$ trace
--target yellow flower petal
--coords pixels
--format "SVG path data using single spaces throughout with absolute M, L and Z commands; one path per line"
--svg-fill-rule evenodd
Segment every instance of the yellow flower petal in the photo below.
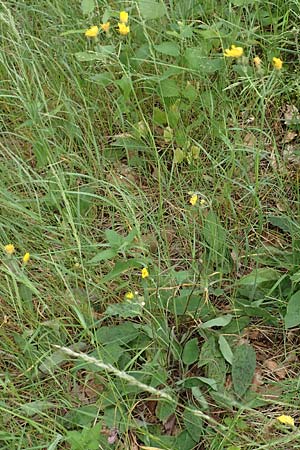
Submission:
M 25 264 L 29 261 L 30 257 L 30 253 L 28 252 L 27 251 L 23 257 L 23 261 Z
M 261 66 L 262 60 L 261 61 L 260 57 L 257 56 L 253 58 L 253 63 L 255 64 L 256 68 L 259 68 Z
M 280 423 L 290 426 L 294 427 L 295 426 L 294 421 L 294 419 L 290 416 L 286 415 L 282 415 L 276 418 Z
M 193 194 L 190 198 L 190 200 L 189 201 L 192 206 L 195 206 L 198 200 L 198 196 L 197 194 Z
M 225 49 L 224 54 L 225 57 L 238 58 L 242 56 L 243 54 L 243 48 L 241 47 L 236 47 L 235 45 L 231 45 L 231 48 Z
M 283 65 L 283 61 L 279 58 L 275 57 L 274 56 L 272 60 L 274 68 L 277 70 L 281 70 Z
M 134 296 L 133 292 L 130 291 L 125 294 L 125 298 L 128 300 L 132 300 L 134 297 Z
M 4 246 L 4 248 L 5 252 L 9 255 L 12 255 L 14 253 L 15 249 L 14 245 L 12 244 L 8 244 Z
M 126 24 L 128 21 L 128 13 L 125 11 L 121 11 L 119 16 L 120 20 L 121 23 Z
M 108 32 L 110 27 L 110 22 L 105 22 L 107 23 L 102 23 L 100 26 L 101 30 L 105 32 Z
M 98 26 L 92 26 L 92 27 L 87 30 L 86 29 L 85 36 L 88 37 L 96 37 L 98 35 L 99 31 L 99 30 Z
M 144 267 L 141 272 L 141 275 L 143 279 L 149 277 L 149 273 L 147 268 L 145 267 Z
M 119 31 L 120 34 L 122 35 L 126 35 L 130 32 L 130 28 L 128 25 L 127 27 L 125 23 L 118 23 Z

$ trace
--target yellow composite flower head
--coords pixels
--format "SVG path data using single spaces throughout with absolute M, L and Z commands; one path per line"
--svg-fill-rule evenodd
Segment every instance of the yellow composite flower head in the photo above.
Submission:
M 102 31 L 107 32 L 109 31 L 110 26 L 110 22 L 105 22 L 107 23 L 102 23 L 100 26 Z
M 126 35 L 130 32 L 130 27 L 128 26 L 124 23 L 118 23 L 119 31 L 120 34 L 125 36 Z
M 283 61 L 279 58 L 275 57 L 274 56 L 272 60 L 274 68 L 277 70 L 281 70 L 283 65 Z
M 294 420 L 291 416 L 287 415 L 282 415 L 276 418 L 280 423 L 293 427 L 295 426 L 294 421 Z
M 97 36 L 99 32 L 99 30 L 98 26 L 92 26 L 92 27 L 86 30 L 85 35 L 87 37 L 92 38 Z
M 189 201 L 192 206 L 195 206 L 198 200 L 198 196 L 197 194 L 193 194 L 190 198 L 190 200 Z
M 30 253 L 28 252 L 27 251 L 23 257 L 23 261 L 25 264 L 28 263 L 28 262 L 30 258 Z
M 128 300 L 132 300 L 134 297 L 134 293 L 130 291 L 125 294 L 125 298 Z
M 128 20 L 128 13 L 125 11 L 121 11 L 119 16 L 120 20 L 120 23 L 127 24 Z
M 235 45 L 231 45 L 231 46 L 230 50 L 229 48 L 225 49 L 224 54 L 225 57 L 238 58 L 242 56 L 243 54 L 243 48 L 241 47 L 236 47 Z
M 149 277 L 149 272 L 147 268 L 145 267 L 144 267 L 141 272 L 141 275 L 143 279 Z
M 8 244 L 4 246 L 4 249 L 7 255 L 12 255 L 14 253 L 15 249 L 14 245 L 12 244 Z
M 260 57 L 258 56 L 257 56 L 253 58 L 253 62 L 257 69 L 258 68 L 261 66 L 262 61 Z

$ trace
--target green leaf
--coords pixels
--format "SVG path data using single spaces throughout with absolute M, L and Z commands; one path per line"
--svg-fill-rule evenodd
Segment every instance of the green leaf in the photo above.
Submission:
M 63 425 L 67 428 L 74 428 L 74 426 L 86 427 L 90 427 L 99 413 L 99 409 L 96 405 L 92 404 L 90 405 L 86 405 L 75 408 L 70 409 L 63 417 Z
M 195 386 L 191 388 L 192 395 L 201 406 L 201 410 L 209 410 L 209 406 L 207 401 L 205 397 L 198 386 Z
M 81 34 L 85 33 L 86 29 L 86 28 L 83 29 L 69 30 L 62 33 L 60 33 L 61 38 L 62 37 L 75 34 Z
M 178 164 L 184 161 L 185 157 L 185 153 L 182 149 L 178 148 L 177 147 L 174 151 L 174 163 Z
M 184 54 L 185 61 L 188 68 L 195 70 L 199 70 L 199 68 L 201 64 L 203 59 L 206 55 L 207 54 L 206 50 L 202 47 L 195 47 L 191 48 L 187 48 Z
M 283 215 L 281 216 L 277 216 L 269 215 L 267 218 L 269 223 L 281 229 L 282 231 L 290 233 L 294 231 L 296 231 L 297 227 L 295 225 L 289 217 Z
M 88 51 L 84 52 L 79 52 L 75 53 L 75 57 L 78 61 L 82 62 L 86 62 L 95 61 L 99 60 L 99 57 L 97 53 L 92 51 L 88 52 Z M 100 60 L 102 59 L 101 57 Z
M 145 20 L 152 20 L 161 18 L 167 13 L 165 4 L 161 1 L 151 0 L 141 0 L 138 2 L 138 6 L 140 10 L 141 14 Z
M 184 347 L 182 357 L 183 363 L 189 365 L 193 363 L 198 360 L 199 356 L 198 338 L 193 338 L 186 343 Z
M 256 366 L 256 355 L 255 351 L 252 346 L 246 344 L 242 344 L 236 348 L 233 358 L 232 365 L 232 378 L 234 390 L 239 397 L 243 396 L 251 384 L 254 374 Z
M 119 249 L 122 245 L 124 241 L 124 237 L 120 234 L 113 230 L 109 229 L 107 229 L 104 234 L 105 234 L 105 237 L 111 247 L 115 249 Z
M 117 261 L 114 267 L 108 274 L 103 277 L 102 276 L 101 282 L 104 283 L 112 280 L 116 278 L 131 269 L 141 267 L 142 263 L 142 262 L 137 260 L 133 258 L 126 261 Z
M 237 284 L 238 284 L 239 288 L 240 286 L 244 287 L 251 288 L 254 286 L 258 286 L 264 283 L 268 283 L 271 282 L 271 284 L 279 279 L 280 274 L 277 270 L 270 268 L 257 268 L 259 269 L 255 269 L 249 274 L 240 279 Z
M 54 351 L 51 355 L 46 357 L 43 362 L 39 365 L 39 371 L 43 374 L 51 375 L 56 370 L 66 361 L 70 359 L 71 359 L 71 357 L 67 355 L 64 351 L 59 349 L 59 350 Z M 86 349 L 86 345 L 84 342 L 80 342 L 69 346 L 70 349 L 74 351 L 79 352 L 83 351 Z
M 186 428 L 191 437 L 195 442 L 199 442 L 202 434 L 203 432 L 203 422 L 202 418 L 197 415 L 197 409 L 192 406 L 188 407 L 190 408 L 185 408 L 185 410 L 183 416 L 183 421 Z M 195 411 L 195 413 L 192 412 Z
M 58 433 L 57 432 L 54 438 L 50 444 L 48 445 L 47 450 L 56 450 L 60 441 L 63 439 L 63 435 L 62 435 Z
M 155 50 L 159 52 L 170 56 L 175 56 L 173 57 L 179 56 L 180 52 L 180 49 L 178 44 L 173 42 L 168 41 L 164 42 L 160 43 L 162 44 L 154 45 Z
M 241 278 L 237 283 L 239 293 L 247 298 L 251 299 L 251 300 L 260 298 L 264 296 L 268 291 L 276 282 L 280 277 L 280 273 L 276 270 L 272 268 L 257 268 L 259 269 L 254 269 L 251 273 Z
M 299 290 L 293 294 L 288 303 L 287 307 L 287 311 L 284 319 L 285 321 L 285 328 L 288 329 L 299 325 L 300 323 L 300 290 Z
M 197 15 L 202 13 L 203 15 L 203 10 L 202 3 L 204 2 L 199 2 L 199 0 L 181 0 L 175 3 L 176 6 L 175 9 L 177 20 L 188 19 L 188 21 L 191 17 L 191 14 Z
M 118 403 L 118 406 L 112 406 L 105 408 L 103 418 L 103 420 L 106 426 L 111 429 L 112 428 L 117 428 L 121 433 L 129 429 L 127 428 L 131 428 L 130 420 L 130 416 L 127 415 L 122 405 Z
M 40 414 L 50 409 L 52 409 L 56 407 L 57 406 L 53 403 L 48 401 L 38 400 L 36 401 L 30 402 L 23 405 L 19 406 L 19 408 L 22 412 L 24 414 L 28 417 L 31 417 L 35 415 Z
M 167 80 L 163 80 L 160 84 L 161 94 L 162 97 L 176 97 L 180 96 L 180 91 L 178 87 L 178 83 L 174 80 L 172 79 L 165 79 Z
M 27 286 L 22 283 L 20 283 L 18 287 L 19 287 L 19 294 L 22 301 L 23 306 L 25 310 L 29 311 L 29 310 L 33 311 L 34 309 L 32 299 L 33 293 L 31 289 Z
M 140 333 L 139 326 L 134 324 L 130 322 L 123 322 L 122 324 L 114 326 L 105 326 L 100 328 L 96 333 L 97 341 L 105 345 L 113 343 L 125 344 L 135 339 Z
M 217 390 L 218 386 L 216 380 L 211 378 L 203 377 L 199 376 L 201 377 L 190 377 L 183 379 L 176 383 L 179 385 L 181 385 L 186 388 L 191 388 L 203 385 L 204 384 L 210 386 L 213 390 Z
M 113 304 L 108 306 L 104 314 L 109 317 L 117 316 L 123 318 L 131 318 L 135 317 L 140 316 L 142 315 L 143 307 L 141 303 L 133 300 L 129 301 L 125 301 L 121 303 Z
M 219 254 L 221 255 L 224 251 L 225 244 L 226 242 L 227 232 L 222 225 L 220 221 L 218 216 L 212 211 L 210 211 L 207 216 L 204 224 L 202 232 L 205 239 L 209 246 L 211 254 Z
M 117 255 L 117 251 L 114 249 L 106 249 L 96 254 L 92 259 L 88 261 L 88 264 L 97 264 L 102 261 L 106 261 L 107 260 L 112 259 Z
M 114 75 L 109 72 L 102 72 L 102 73 L 91 76 L 91 78 L 90 79 L 103 87 L 105 87 L 114 82 Z
M 206 75 L 212 74 L 218 71 L 223 71 L 225 67 L 225 63 L 224 58 L 219 58 L 203 57 L 200 64 L 198 68 L 199 71 Z
M 230 364 L 232 364 L 233 358 L 233 354 L 231 348 L 228 343 L 226 339 L 223 335 L 220 335 L 219 338 L 219 344 L 220 350 L 222 354 L 226 361 Z
M 203 344 L 201 350 L 199 359 L 198 366 L 199 367 L 205 366 L 205 373 L 208 378 L 212 379 L 221 386 L 224 384 L 226 376 L 226 364 L 222 355 L 217 345 L 216 340 L 214 336 L 209 336 L 208 340 Z
M 171 415 L 175 413 L 177 405 L 177 403 L 176 402 L 172 402 L 165 400 L 159 400 L 158 404 L 157 405 L 155 413 L 158 419 L 163 422 L 164 421 L 168 419 Z
M 167 124 L 168 120 L 167 119 L 167 115 L 165 111 L 163 111 L 156 107 L 154 107 L 153 114 L 153 120 L 156 124 L 163 125 Z
M 75 56 L 78 61 L 83 62 L 99 61 L 106 62 L 108 56 L 110 56 L 115 53 L 115 48 L 113 45 L 109 45 L 101 46 L 99 45 L 96 52 L 92 51 L 88 51 L 80 52 L 75 53 Z
M 95 1 L 93 0 L 82 0 L 81 5 L 82 13 L 86 15 L 92 13 L 94 11 L 95 5 Z
M 233 3 L 236 6 L 243 6 L 252 5 L 258 1 L 259 0 L 233 0 L 232 4 Z
M 178 450 L 191 450 L 195 448 L 195 441 L 187 430 L 183 430 L 176 438 L 175 444 L 171 447 L 168 445 L 164 448 L 170 448 Z M 168 437 L 170 441 L 170 436 L 168 436 Z
M 182 92 L 184 97 L 191 103 L 199 96 L 198 90 L 190 83 L 187 83 L 187 84 L 185 88 Z M 199 147 L 197 147 L 199 150 L 200 151 Z
M 210 328 L 215 326 L 220 327 L 222 327 L 228 325 L 231 321 L 233 316 L 230 314 L 226 314 L 228 315 L 221 316 L 217 318 L 213 319 L 210 320 L 200 325 L 201 330 L 202 329 L 205 329 Z
M 111 343 L 108 345 L 104 345 L 90 353 L 88 356 L 95 358 L 107 364 L 116 364 L 124 353 L 124 348 L 116 343 Z M 87 362 L 80 358 L 74 364 L 74 371 L 76 371 L 84 369 L 90 372 L 103 372 L 103 369 L 93 363 Z
M 68 431 L 66 434 L 66 440 L 71 444 L 71 450 L 83 450 L 81 449 L 98 450 L 99 448 L 99 441 L 100 443 L 102 424 L 100 423 L 95 426 L 91 428 L 86 428 L 81 431 Z

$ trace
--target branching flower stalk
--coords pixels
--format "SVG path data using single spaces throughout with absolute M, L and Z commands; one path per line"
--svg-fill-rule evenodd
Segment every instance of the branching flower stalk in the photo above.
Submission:
M 129 383 L 129 384 L 137 386 L 141 389 L 154 395 L 158 397 L 163 398 L 173 403 L 177 401 L 168 394 L 160 390 L 156 389 L 151 386 L 142 383 L 135 378 L 123 371 L 119 370 L 110 364 L 106 364 L 99 360 L 93 357 L 91 357 L 81 352 L 77 352 L 65 347 L 54 345 L 54 347 L 61 350 L 71 357 L 80 358 L 88 363 L 91 363 L 104 370 Z M 199 410 L 195 410 L 191 409 L 190 411 L 196 416 L 200 417 L 205 420 L 218 427 L 225 430 L 226 428 L 220 424 L 211 417 Z

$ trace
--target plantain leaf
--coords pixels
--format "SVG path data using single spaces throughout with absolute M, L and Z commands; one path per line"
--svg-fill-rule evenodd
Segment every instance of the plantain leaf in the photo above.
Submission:
M 256 364 L 256 356 L 255 351 L 252 346 L 246 344 L 242 344 L 236 348 L 233 358 L 232 365 L 232 378 L 234 390 L 239 397 L 243 396 L 251 384 L 254 375 Z

